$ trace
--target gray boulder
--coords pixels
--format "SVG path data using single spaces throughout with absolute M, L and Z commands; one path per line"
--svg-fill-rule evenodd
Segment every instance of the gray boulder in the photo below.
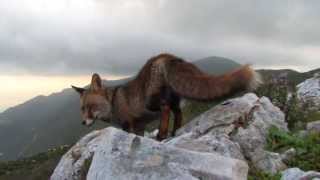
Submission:
M 320 172 L 311 171 L 305 172 L 298 168 L 289 168 L 282 172 L 282 175 L 281 180 L 319 180 L 320 178 Z
M 148 138 L 138 136 L 110 127 L 99 131 L 91 133 L 82 139 L 63 156 L 50 179 L 53 180 L 75 180 L 87 178 L 89 180 L 105 180 L 109 179 L 122 180 L 133 180 L 172 179 L 180 180 L 209 179 L 246 179 L 248 170 L 246 162 L 240 160 L 224 157 L 214 153 L 210 153 L 191 151 L 186 149 L 174 147 Z M 92 158 L 89 169 L 86 169 L 86 162 Z
M 281 154 L 281 158 L 283 162 L 288 163 L 297 153 L 295 148 L 291 148 L 287 150 Z
M 98 131 L 94 131 L 88 134 L 79 140 L 61 159 L 59 163 L 55 169 L 54 172 L 51 177 L 51 180 L 74 180 L 85 179 L 85 173 L 86 173 L 84 169 L 86 163 L 93 155 L 96 149 L 101 142 L 102 138 L 101 139 L 101 135 L 106 133 L 108 129 L 106 129 Z
M 263 149 L 266 144 L 266 139 L 268 130 L 271 126 L 275 126 L 287 132 L 287 125 L 284 120 L 284 114 L 265 97 L 259 98 L 254 93 L 248 93 L 241 97 L 228 100 L 212 108 L 193 120 L 177 131 L 177 136 L 162 142 L 158 142 L 152 139 L 145 137 L 141 137 L 118 130 L 114 128 L 108 128 L 98 131 L 94 131 L 83 138 L 63 156 L 51 177 L 52 180 L 62 180 L 66 179 L 70 180 L 87 179 L 91 180 L 104 179 L 199 179 L 246 179 L 247 175 L 248 167 L 244 160 L 247 160 L 258 169 L 273 173 L 286 168 L 282 161 L 283 157 L 278 154 L 265 151 Z M 152 137 L 156 134 L 153 133 L 148 136 Z
M 256 168 L 261 170 L 266 171 L 272 174 L 276 174 L 278 172 L 287 168 L 287 166 L 283 163 L 281 155 L 277 153 L 267 151 L 261 150 L 263 151 L 257 151 L 256 150 L 255 155 L 252 156 L 252 161 L 251 159 L 252 164 L 254 164 Z
M 305 104 L 309 104 L 310 107 L 315 110 L 320 110 L 320 77 L 318 73 L 316 73 L 313 78 L 308 79 L 297 85 L 297 93 L 298 97 L 304 105 Z
M 269 99 L 265 97 L 259 98 L 253 93 L 248 93 L 241 97 L 228 100 L 214 107 L 193 120 L 189 123 L 177 131 L 178 136 L 172 139 L 167 143 L 175 146 L 197 151 L 214 152 L 218 153 L 224 156 L 240 159 L 246 159 L 252 162 L 255 167 L 261 170 L 273 173 L 286 167 L 282 161 L 279 154 L 276 159 L 274 154 L 267 152 L 263 150 L 266 144 L 266 139 L 269 127 L 274 126 L 285 131 L 288 131 L 283 112 L 277 107 L 272 104 Z

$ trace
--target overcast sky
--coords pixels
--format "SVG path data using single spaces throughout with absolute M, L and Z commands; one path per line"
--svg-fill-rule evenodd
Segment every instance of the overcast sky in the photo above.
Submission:
M 84 74 L 97 71 L 109 74 L 119 74 L 130 73 L 145 62 L 147 58 L 160 52 L 171 52 L 191 60 L 212 55 L 228 57 L 240 62 L 249 62 L 261 67 L 296 67 L 302 70 L 306 70 L 320 65 L 319 57 L 320 29 L 320 1 L 314 0 L 303 1 L 297 0 L 275 0 L 261 1 L 253 0 L 247 1 L 181 0 L 42 0 L 0 0 L 0 73 L 5 74 L 30 73 L 48 75 Z
M 293 68 L 304 71 L 314 68 L 320 67 L 320 22 L 320 1 L 316 0 L 301 1 L 297 0 L 244 0 L 238 1 L 216 0 L 57 0 L 0 0 L 0 76 L 10 76 L 14 77 L 27 74 L 34 77 L 39 76 L 82 76 L 89 75 L 93 72 L 98 72 L 110 76 L 116 76 L 129 75 L 135 72 L 148 58 L 161 52 L 168 52 L 176 54 L 189 60 L 194 60 L 212 55 L 230 58 L 241 63 L 250 63 L 259 68 Z

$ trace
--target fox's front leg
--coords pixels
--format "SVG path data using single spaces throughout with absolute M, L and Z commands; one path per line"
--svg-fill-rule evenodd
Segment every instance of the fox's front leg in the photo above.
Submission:
M 125 121 L 127 122 L 123 122 L 121 125 L 122 129 L 123 130 L 129 133 L 134 133 L 135 132 L 134 129 L 133 123 L 130 121 Z
M 159 132 L 157 136 L 157 140 L 161 141 L 162 140 L 167 138 L 169 126 L 170 110 L 170 106 L 168 104 L 165 104 L 161 105 L 161 119 L 160 123 Z

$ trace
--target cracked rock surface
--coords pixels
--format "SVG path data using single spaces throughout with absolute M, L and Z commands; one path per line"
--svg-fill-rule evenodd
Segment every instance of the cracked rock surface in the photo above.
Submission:
M 205 112 L 177 131 L 178 136 L 166 143 L 176 146 L 198 151 L 215 152 L 224 156 L 239 159 L 245 159 L 249 161 L 258 169 L 272 173 L 286 168 L 279 155 L 264 150 L 268 130 L 271 126 L 275 126 L 285 131 L 288 131 L 283 112 L 281 112 L 279 108 L 273 105 L 268 98 L 264 97 L 258 98 L 254 93 L 248 93 L 241 97 L 228 100 L 216 106 Z
M 129 134 L 121 130 L 110 127 L 94 133 L 91 137 L 95 136 L 90 142 L 83 139 L 68 152 L 64 155 L 51 177 L 52 180 L 70 180 L 74 179 L 103 180 L 113 179 L 118 180 L 156 180 L 161 179 L 165 180 L 169 179 L 184 180 L 209 179 L 247 179 L 248 166 L 245 161 L 229 158 L 213 153 L 198 152 L 170 146 L 166 144 L 148 138 L 137 136 L 133 134 Z M 86 175 L 81 171 L 84 165 L 84 161 L 92 156 L 92 162 Z M 76 150 L 80 157 L 73 157 L 73 154 Z M 88 140 L 90 138 L 83 137 Z

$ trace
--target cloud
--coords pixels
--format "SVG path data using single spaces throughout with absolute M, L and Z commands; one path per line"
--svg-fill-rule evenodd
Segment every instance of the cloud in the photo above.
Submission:
M 313 0 L 307 1 L 289 0 L 279 1 L 275 0 L 267 1 L 258 0 L 232 1 L 223 1 L 207 0 L 197 1 L 171 0 L 158 0 L 154 1 L 144 0 L 58 0 L 54 1 L 46 0 L 23 1 L 13 0 L 2 0 L 0 4 L 0 74 L 20 74 L 24 73 L 38 75 L 81 75 L 95 72 L 119 75 L 127 75 L 136 72 L 148 58 L 161 52 L 171 52 L 190 60 L 193 60 L 212 55 L 222 56 L 231 58 L 242 63 L 250 62 L 259 67 L 295 67 L 304 70 L 320 66 L 318 53 L 320 49 L 320 38 L 318 34 L 320 27 L 318 20 L 320 16 L 320 2 Z

